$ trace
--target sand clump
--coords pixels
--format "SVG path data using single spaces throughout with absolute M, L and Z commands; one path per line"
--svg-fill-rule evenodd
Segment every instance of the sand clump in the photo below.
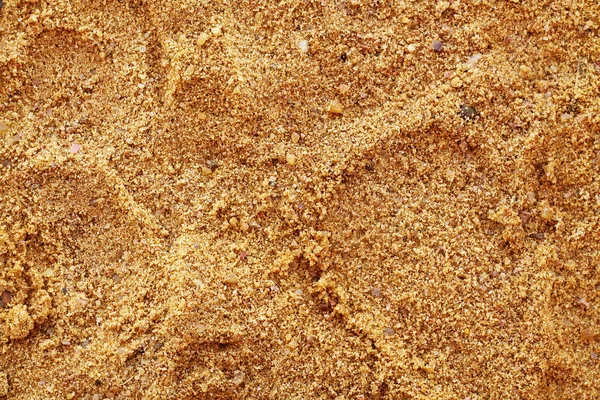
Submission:
M 33 320 L 27 311 L 27 307 L 23 305 L 15 305 L 6 314 L 4 319 L 5 331 L 5 335 L 9 338 L 14 340 L 26 338 L 33 328 L 34 324 Z
M 2 1 L 0 15 L 0 398 L 13 399 L 594 399 L 600 397 L 600 240 L 600 10 L 593 0 L 519 1 L 239 1 Z

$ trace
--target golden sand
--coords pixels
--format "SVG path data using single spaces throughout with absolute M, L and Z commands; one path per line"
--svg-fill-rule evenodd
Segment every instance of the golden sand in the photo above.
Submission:
M 312 1 L 82 1 L 3 0 L 0 19 L 0 399 L 600 399 L 600 8 L 596 0 Z

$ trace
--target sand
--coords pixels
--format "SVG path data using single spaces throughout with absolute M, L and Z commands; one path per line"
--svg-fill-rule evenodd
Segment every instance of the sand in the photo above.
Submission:
M 595 0 L 313 1 L 4 1 L 0 13 L 0 399 L 600 399 L 600 8 Z

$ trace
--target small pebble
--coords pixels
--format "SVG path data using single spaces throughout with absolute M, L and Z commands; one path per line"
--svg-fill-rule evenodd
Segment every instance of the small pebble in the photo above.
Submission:
M 470 121 L 475 119 L 479 114 L 476 109 L 471 106 L 466 104 L 462 104 L 460 107 L 459 116 L 465 120 Z
M 442 42 L 437 40 L 433 40 L 432 45 L 431 44 L 432 50 L 433 50 L 437 52 L 441 52 L 443 48 L 443 44 Z
M 202 175 L 207 176 L 212 174 L 212 170 L 209 168 L 205 166 L 201 166 Z
M 5 289 L 0 297 L 0 307 L 4 307 L 8 305 L 12 300 L 12 294 L 8 291 L 6 290 Z
M 590 305 L 585 299 L 581 298 L 576 302 L 581 305 L 585 307 L 585 308 L 589 308 L 590 306 Z
M 305 54 L 308 53 L 309 49 L 309 44 L 308 40 L 303 40 L 299 42 L 298 41 L 298 46 L 301 52 L 301 53 Z
M 350 86 L 345 84 L 341 84 L 338 89 L 341 94 L 345 94 L 350 90 Z
M 76 143 L 72 143 L 72 144 L 69 151 L 71 152 L 69 153 L 75 154 L 79 151 L 81 150 L 81 145 L 80 145 Z
M 388 327 L 383 330 L 384 335 L 389 336 L 393 336 L 395 334 L 395 330 L 393 328 L 389 327 Z
M 234 378 L 233 376 L 232 383 L 233 383 L 237 386 L 238 386 L 243 383 L 245 377 L 245 373 L 240 371 L 235 371 L 234 374 Z
M 297 133 L 292 133 L 291 137 L 291 141 L 295 144 L 297 144 L 299 142 L 300 138 L 299 134 Z
M 218 164 L 217 162 L 213 160 L 209 160 L 207 163 L 207 167 L 213 172 L 218 168 Z
M 381 289 L 377 288 L 372 288 L 371 291 L 371 295 L 376 298 L 380 298 L 382 297 L 382 293 Z
M 239 279 L 235 273 L 231 273 L 227 275 L 224 281 L 227 284 L 232 284 L 230 285 L 237 284 L 239 281 Z
M 482 58 L 482 54 L 481 53 L 477 53 L 469 57 L 468 61 L 467 59 L 467 64 L 469 68 L 471 68 Z
M 296 162 L 296 156 L 288 152 L 286 155 L 286 160 L 289 165 L 294 165 Z
M 408 52 L 410 52 L 411 53 L 416 51 L 416 46 L 413 44 L 409 44 L 407 47 Z
M 208 40 L 211 37 L 205 32 L 204 32 L 200 34 L 196 42 L 197 46 L 200 47 L 204 45 Z
M 330 102 L 327 108 L 327 111 L 333 114 L 341 114 L 343 110 L 343 106 L 342 105 L 339 101 L 335 100 L 334 100 Z

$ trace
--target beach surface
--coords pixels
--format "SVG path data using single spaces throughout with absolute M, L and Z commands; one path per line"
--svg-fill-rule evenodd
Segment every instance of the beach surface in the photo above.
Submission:
M 600 9 L 596 0 L 312 1 L 174 1 L 73 1 L 0 0 L 0 399 L 401 399 L 600 399 Z

